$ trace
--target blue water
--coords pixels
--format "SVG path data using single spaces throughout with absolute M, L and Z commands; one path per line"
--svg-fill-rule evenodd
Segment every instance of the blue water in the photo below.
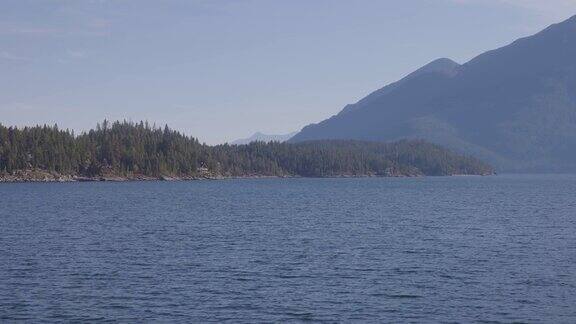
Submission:
M 576 323 L 576 176 L 509 176 L 402 179 L 278 179 L 170 182 L 28 184 L 0 184 L 0 321 L 35 321 L 208 322 L 214 321 L 247 322 L 306 321 L 349 322 L 521 322 Z

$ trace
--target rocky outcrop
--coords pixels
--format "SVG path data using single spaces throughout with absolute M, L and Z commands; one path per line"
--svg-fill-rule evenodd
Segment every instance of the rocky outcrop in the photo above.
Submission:
M 69 175 L 63 175 L 56 172 L 52 172 L 41 170 L 19 170 L 12 173 L 0 173 L 0 182 L 67 182 L 74 181 L 75 176 Z
M 118 175 L 110 173 L 94 176 L 85 176 L 62 174 L 53 171 L 39 170 L 20 170 L 10 173 L 0 171 L 0 183 L 37 182 L 95 182 L 99 181 L 112 182 L 139 181 L 177 181 L 208 180 L 213 180 L 229 178 L 206 170 L 195 175 L 186 175 L 182 176 L 172 175 L 161 175 L 156 177 L 137 174 L 125 175 Z

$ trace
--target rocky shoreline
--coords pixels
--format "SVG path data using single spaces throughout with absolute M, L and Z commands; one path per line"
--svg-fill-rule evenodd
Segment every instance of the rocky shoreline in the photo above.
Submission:
M 0 183 L 43 183 L 66 182 L 122 182 L 145 181 L 185 181 L 208 180 L 240 179 L 247 178 L 253 179 L 256 178 L 292 178 L 297 176 L 284 175 L 284 176 L 249 175 L 241 176 L 225 176 L 219 175 L 209 172 L 203 172 L 197 175 L 189 176 L 177 176 L 171 175 L 151 176 L 141 175 L 123 176 L 112 174 L 99 175 L 94 177 L 75 175 L 67 175 L 52 171 L 36 170 L 19 170 L 12 173 L 0 173 Z
M 198 175 L 190 176 L 185 176 L 163 175 L 156 177 L 143 175 L 121 176 L 112 174 L 100 175 L 92 177 L 73 175 L 67 175 L 52 171 L 36 170 L 21 170 L 11 173 L 0 173 L 0 183 L 42 183 L 65 182 L 122 182 L 145 181 L 184 181 L 207 180 L 242 179 L 275 178 L 300 178 L 303 176 L 285 175 L 277 175 L 273 176 L 267 175 L 258 175 L 258 174 L 238 176 L 225 176 L 207 172 Z M 322 178 L 357 178 L 380 177 L 424 177 L 424 174 L 417 172 L 411 172 L 407 174 L 399 173 L 392 173 L 383 175 L 371 174 L 360 175 L 356 174 L 348 174 L 327 176 Z M 484 176 L 495 175 L 493 174 L 481 174 L 473 175 L 451 174 L 445 176 Z
M 192 180 L 215 179 L 222 179 L 223 177 L 206 174 L 197 176 L 189 176 L 181 177 L 164 175 L 156 177 L 142 175 L 122 176 L 112 174 L 100 175 L 92 177 L 76 175 L 71 175 L 61 174 L 57 172 L 40 170 L 21 170 L 11 173 L 0 173 L 0 183 L 9 183 L 48 182 L 98 182 L 102 181 L 113 182 L 142 181 L 179 181 Z

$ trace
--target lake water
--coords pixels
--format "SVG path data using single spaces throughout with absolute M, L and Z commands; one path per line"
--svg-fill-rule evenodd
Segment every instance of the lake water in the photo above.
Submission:
M 527 176 L 502 176 L 400 179 L 373 178 L 357 179 L 272 179 L 178 182 L 0 184 L 0 321 L 84 321 L 115 320 L 123 322 L 222 322 L 326 321 L 331 322 L 523 322 L 576 323 L 576 176 L 557 175 Z

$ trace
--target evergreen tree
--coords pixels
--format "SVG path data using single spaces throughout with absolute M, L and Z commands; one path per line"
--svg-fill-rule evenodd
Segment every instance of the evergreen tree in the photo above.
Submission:
M 493 172 L 491 167 L 474 158 L 458 155 L 436 145 L 421 141 L 402 141 L 391 143 L 352 141 L 315 141 L 292 144 L 275 142 L 254 142 L 247 145 L 223 145 L 209 146 L 202 144 L 195 138 L 184 135 L 166 126 L 158 128 L 147 123 L 115 122 L 105 120 L 94 129 L 76 136 L 72 131 L 59 129 L 57 125 L 20 128 L 0 126 L 0 172 L 11 173 L 20 170 L 46 170 L 64 174 L 90 177 L 108 175 L 134 177 L 139 175 L 157 177 L 164 175 L 183 177 L 194 177 L 208 174 L 222 176 L 295 176 L 312 177 L 377 175 L 381 176 L 404 175 L 488 174 Z

